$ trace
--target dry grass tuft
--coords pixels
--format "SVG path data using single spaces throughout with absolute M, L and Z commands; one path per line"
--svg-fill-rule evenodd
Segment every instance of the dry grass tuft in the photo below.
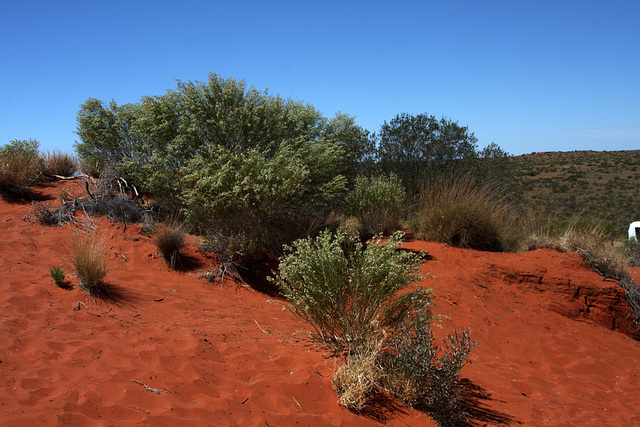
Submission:
M 12 153 L 0 154 L 0 192 L 19 192 L 36 183 L 39 177 L 38 170 L 38 161 L 37 157 L 28 154 L 17 152 L 19 153 Z
M 93 297 L 100 296 L 104 278 L 108 271 L 108 266 L 107 243 L 105 237 L 94 232 L 83 233 L 72 237 L 71 264 L 80 282 L 80 288 L 85 291 L 88 295 Z
M 339 403 L 350 410 L 358 412 L 362 411 L 371 401 L 377 393 L 384 373 L 383 369 L 379 363 L 380 356 L 383 345 L 383 340 L 372 340 L 357 353 L 351 356 L 343 365 L 339 366 L 332 381 L 334 387 L 339 397 Z
M 49 152 L 42 156 L 43 161 L 42 172 L 44 175 L 52 177 L 57 176 L 68 177 L 72 176 L 78 169 L 78 163 L 76 158 L 72 155 L 53 150 L 53 152 Z
M 185 225 L 177 220 L 171 220 L 168 222 L 157 226 L 156 229 L 154 239 L 154 243 L 157 248 L 169 266 L 175 270 L 182 267 L 180 251 L 184 248 L 186 233 Z
M 517 231 L 521 228 L 516 225 L 516 217 L 505 197 L 495 192 L 491 186 L 479 184 L 468 176 L 460 178 L 436 178 L 423 188 L 419 199 L 417 211 L 411 222 L 411 227 L 419 237 L 460 247 L 497 252 L 513 250 L 519 245 L 520 237 Z

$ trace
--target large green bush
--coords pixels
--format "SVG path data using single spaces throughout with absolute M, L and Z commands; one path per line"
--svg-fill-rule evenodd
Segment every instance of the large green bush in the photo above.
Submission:
M 109 161 L 117 164 L 126 177 L 137 185 L 169 198 L 179 193 L 179 179 L 184 173 L 183 168 L 189 164 L 192 158 L 216 148 L 223 148 L 230 153 L 241 155 L 249 150 L 257 150 L 269 156 L 283 143 L 299 140 L 321 142 L 343 148 L 342 172 L 352 170 L 349 165 L 362 156 L 363 147 L 367 141 L 367 132 L 355 124 L 353 117 L 338 113 L 333 119 L 327 119 L 311 105 L 275 96 L 247 87 L 245 82 L 210 74 L 208 82 L 178 82 L 176 89 L 159 96 L 143 97 L 139 103 L 118 105 L 113 101 L 106 105 L 96 99 L 87 99 L 78 113 L 77 132 L 80 138 L 76 148 L 81 161 L 92 164 Z
M 401 182 L 393 173 L 388 176 L 379 176 L 373 177 L 359 176 L 356 180 L 353 190 L 347 195 L 347 205 L 350 214 L 357 218 L 362 232 L 366 235 L 380 233 L 391 233 L 399 229 L 405 209 L 406 192 Z
M 369 140 L 367 132 L 355 124 L 354 118 L 340 113 L 329 120 L 310 105 L 261 92 L 231 78 L 224 79 L 212 73 L 208 82 L 179 82 L 176 89 L 159 96 L 142 98 L 139 103 L 118 105 L 114 101 L 107 105 L 96 99 L 87 100 L 78 113 L 78 134 L 81 140 L 75 147 L 83 164 L 113 163 L 128 181 L 153 194 L 156 200 L 181 210 L 194 229 L 210 237 L 211 248 L 231 254 L 233 258 L 251 258 L 300 236 L 301 230 L 322 224 L 327 212 L 344 196 L 346 180 L 357 170 L 355 165 L 362 157 Z
M 236 154 L 218 146 L 207 157 L 195 156 L 185 169 L 186 173 L 183 182 L 187 184 L 183 193 L 184 214 L 187 220 L 195 229 L 208 237 L 210 247 L 230 261 L 242 264 L 251 261 L 263 253 L 279 252 L 283 244 L 306 235 L 314 225 L 315 220 L 322 225 L 328 207 L 344 192 L 345 184 L 344 179 L 336 170 L 341 152 L 339 147 L 313 142 L 284 143 L 270 156 L 257 149 L 252 149 L 242 154 Z

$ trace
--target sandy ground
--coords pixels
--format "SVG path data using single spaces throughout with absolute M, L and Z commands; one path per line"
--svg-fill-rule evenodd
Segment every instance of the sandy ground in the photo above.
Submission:
M 0 201 L 0 335 L 0 424 L 11 426 L 46 425 L 351 425 L 435 426 L 428 415 L 396 404 L 382 407 L 368 416 L 353 414 L 340 406 L 330 383 L 337 361 L 310 339 L 307 325 L 283 308 L 285 304 L 257 272 L 246 272 L 243 283 L 210 283 L 200 277 L 212 268 L 213 261 L 197 252 L 191 239 L 189 249 L 193 268 L 186 272 L 174 272 L 167 267 L 140 225 L 124 226 L 99 220 L 109 240 L 111 269 L 106 279 L 112 298 L 102 301 L 92 300 L 77 288 L 59 288 L 48 275 L 49 267 L 63 266 L 71 286 L 78 283 L 67 262 L 71 238 L 78 226 L 44 227 L 26 217 L 32 210 L 29 200 Z M 430 253 L 421 271 L 433 275 L 418 285 L 434 289 L 437 313 L 445 316 L 439 336 L 454 328 L 470 328 L 477 345 L 461 375 L 466 386 L 464 405 L 474 425 L 640 425 L 640 345 L 620 284 L 597 275 L 577 256 L 544 249 L 522 254 L 498 254 L 459 249 L 431 242 L 409 241 L 405 247 Z M 36 196 L 46 203 L 56 203 L 59 183 L 36 189 Z M 68 193 L 82 192 L 79 182 L 64 182 Z

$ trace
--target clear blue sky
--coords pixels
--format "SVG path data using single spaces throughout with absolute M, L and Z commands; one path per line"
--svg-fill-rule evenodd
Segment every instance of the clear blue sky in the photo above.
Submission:
M 480 148 L 494 141 L 511 154 L 547 151 L 640 149 L 640 1 L 537 0 L 485 1 L 192 1 L 127 1 L 1 0 L 0 11 L 0 145 L 15 139 L 39 139 L 42 150 L 72 151 L 78 106 L 90 97 L 121 103 L 138 102 L 143 95 L 159 95 L 175 87 L 174 79 L 205 81 L 209 72 L 246 81 L 248 85 L 312 104 L 330 118 L 338 111 L 356 116 L 357 124 L 376 132 L 382 123 L 401 113 L 442 115 L 469 127 L 478 138 Z

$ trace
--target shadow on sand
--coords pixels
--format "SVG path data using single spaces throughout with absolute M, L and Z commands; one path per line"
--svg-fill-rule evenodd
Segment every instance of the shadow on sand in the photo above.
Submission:
M 509 426 L 523 423 L 517 421 L 511 416 L 489 408 L 488 403 L 493 400 L 489 392 L 467 379 L 460 380 L 460 399 L 456 404 L 436 407 L 416 407 L 415 409 L 429 415 L 438 425 L 446 427 L 491 425 Z M 383 424 L 400 416 L 408 414 L 407 407 L 392 396 L 385 393 L 378 393 L 363 411 L 357 412 L 358 414 Z

